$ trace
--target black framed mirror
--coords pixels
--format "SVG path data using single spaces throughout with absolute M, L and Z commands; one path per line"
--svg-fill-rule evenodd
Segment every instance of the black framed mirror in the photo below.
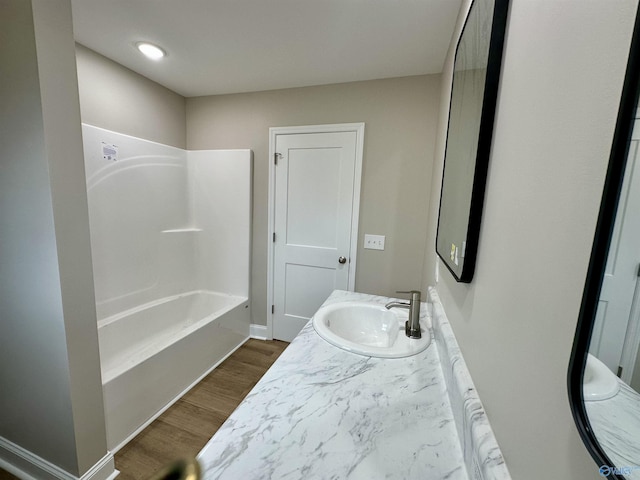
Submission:
M 640 355 L 638 351 L 640 343 L 640 231 L 636 225 L 640 226 L 640 114 L 638 110 L 638 97 L 640 93 L 640 11 L 635 20 L 634 31 L 612 147 L 591 255 L 567 377 L 569 398 L 574 419 L 583 442 L 598 466 L 600 475 L 612 479 L 640 479 Z
M 436 242 L 436 251 L 456 280 L 460 282 L 471 282 L 474 273 L 495 113 L 509 1 L 505 0 L 473 0 L 456 48 L 452 86 Z

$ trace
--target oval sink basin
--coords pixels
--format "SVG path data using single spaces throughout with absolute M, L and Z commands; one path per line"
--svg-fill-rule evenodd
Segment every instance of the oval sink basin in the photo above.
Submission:
M 588 354 L 585 369 L 583 381 L 583 393 L 585 401 L 594 401 L 605 400 L 610 398 L 617 394 L 620 388 L 620 383 L 618 377 L 601 361 L 595 356 Z
M 422 339 L 410 339 L 405 334 L 405 322 L 408 317 L 408 311 L 395 309 L 389 310 L 382 305 L 360 302 L 342 302 L 322 307 L 314 315 L 312 322 L 315 330 L 322 338 L 333 345 L 356 354 L 374 357 L 397 358 L 414 355 L 426 349 L 431 341 L 430 334 L 426 326 L 421 323 Z

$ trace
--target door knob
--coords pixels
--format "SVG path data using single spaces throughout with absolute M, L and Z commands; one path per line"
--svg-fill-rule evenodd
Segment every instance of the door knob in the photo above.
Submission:
M 338 260 L 339 263 L 341 264 L 345 264 L 347 260 L 346 257 L 342 256 L 340 256 Z

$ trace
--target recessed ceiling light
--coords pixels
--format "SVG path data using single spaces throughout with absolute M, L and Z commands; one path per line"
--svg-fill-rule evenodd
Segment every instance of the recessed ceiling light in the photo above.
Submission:
M 166 54 L 164 50 L 157 46 L 147 42 L 140 42 L 136 44 L 137 49 L 147 57 L 153 60 L 158 60 L 164 57 Z

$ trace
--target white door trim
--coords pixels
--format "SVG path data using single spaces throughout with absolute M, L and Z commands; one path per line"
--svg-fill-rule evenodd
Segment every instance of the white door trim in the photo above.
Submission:
M 358 241 L 358 227 L 363 155 L 364 123 L 348 123 L 344 124 L 318 125 L 286 127 L 273 127 L 269 129 L 269 160 L 268 213 L 268 232 L 267 241 L 269 246 L 268 250 L 267 279 L 267 339 L 273 339 L 273 316 L 271 307 L 274 301 L 274 249 L 273 238 L 275 227 L 275 160 L 274 162 L 276 139 L 277 135 L 312 133 L 356 132 L 356 156 L 353 198 L 353 211 L 351 221 L 350 265 L 348 283 L 348 290 L 352 292 L 355 288 L 356 261 Z

